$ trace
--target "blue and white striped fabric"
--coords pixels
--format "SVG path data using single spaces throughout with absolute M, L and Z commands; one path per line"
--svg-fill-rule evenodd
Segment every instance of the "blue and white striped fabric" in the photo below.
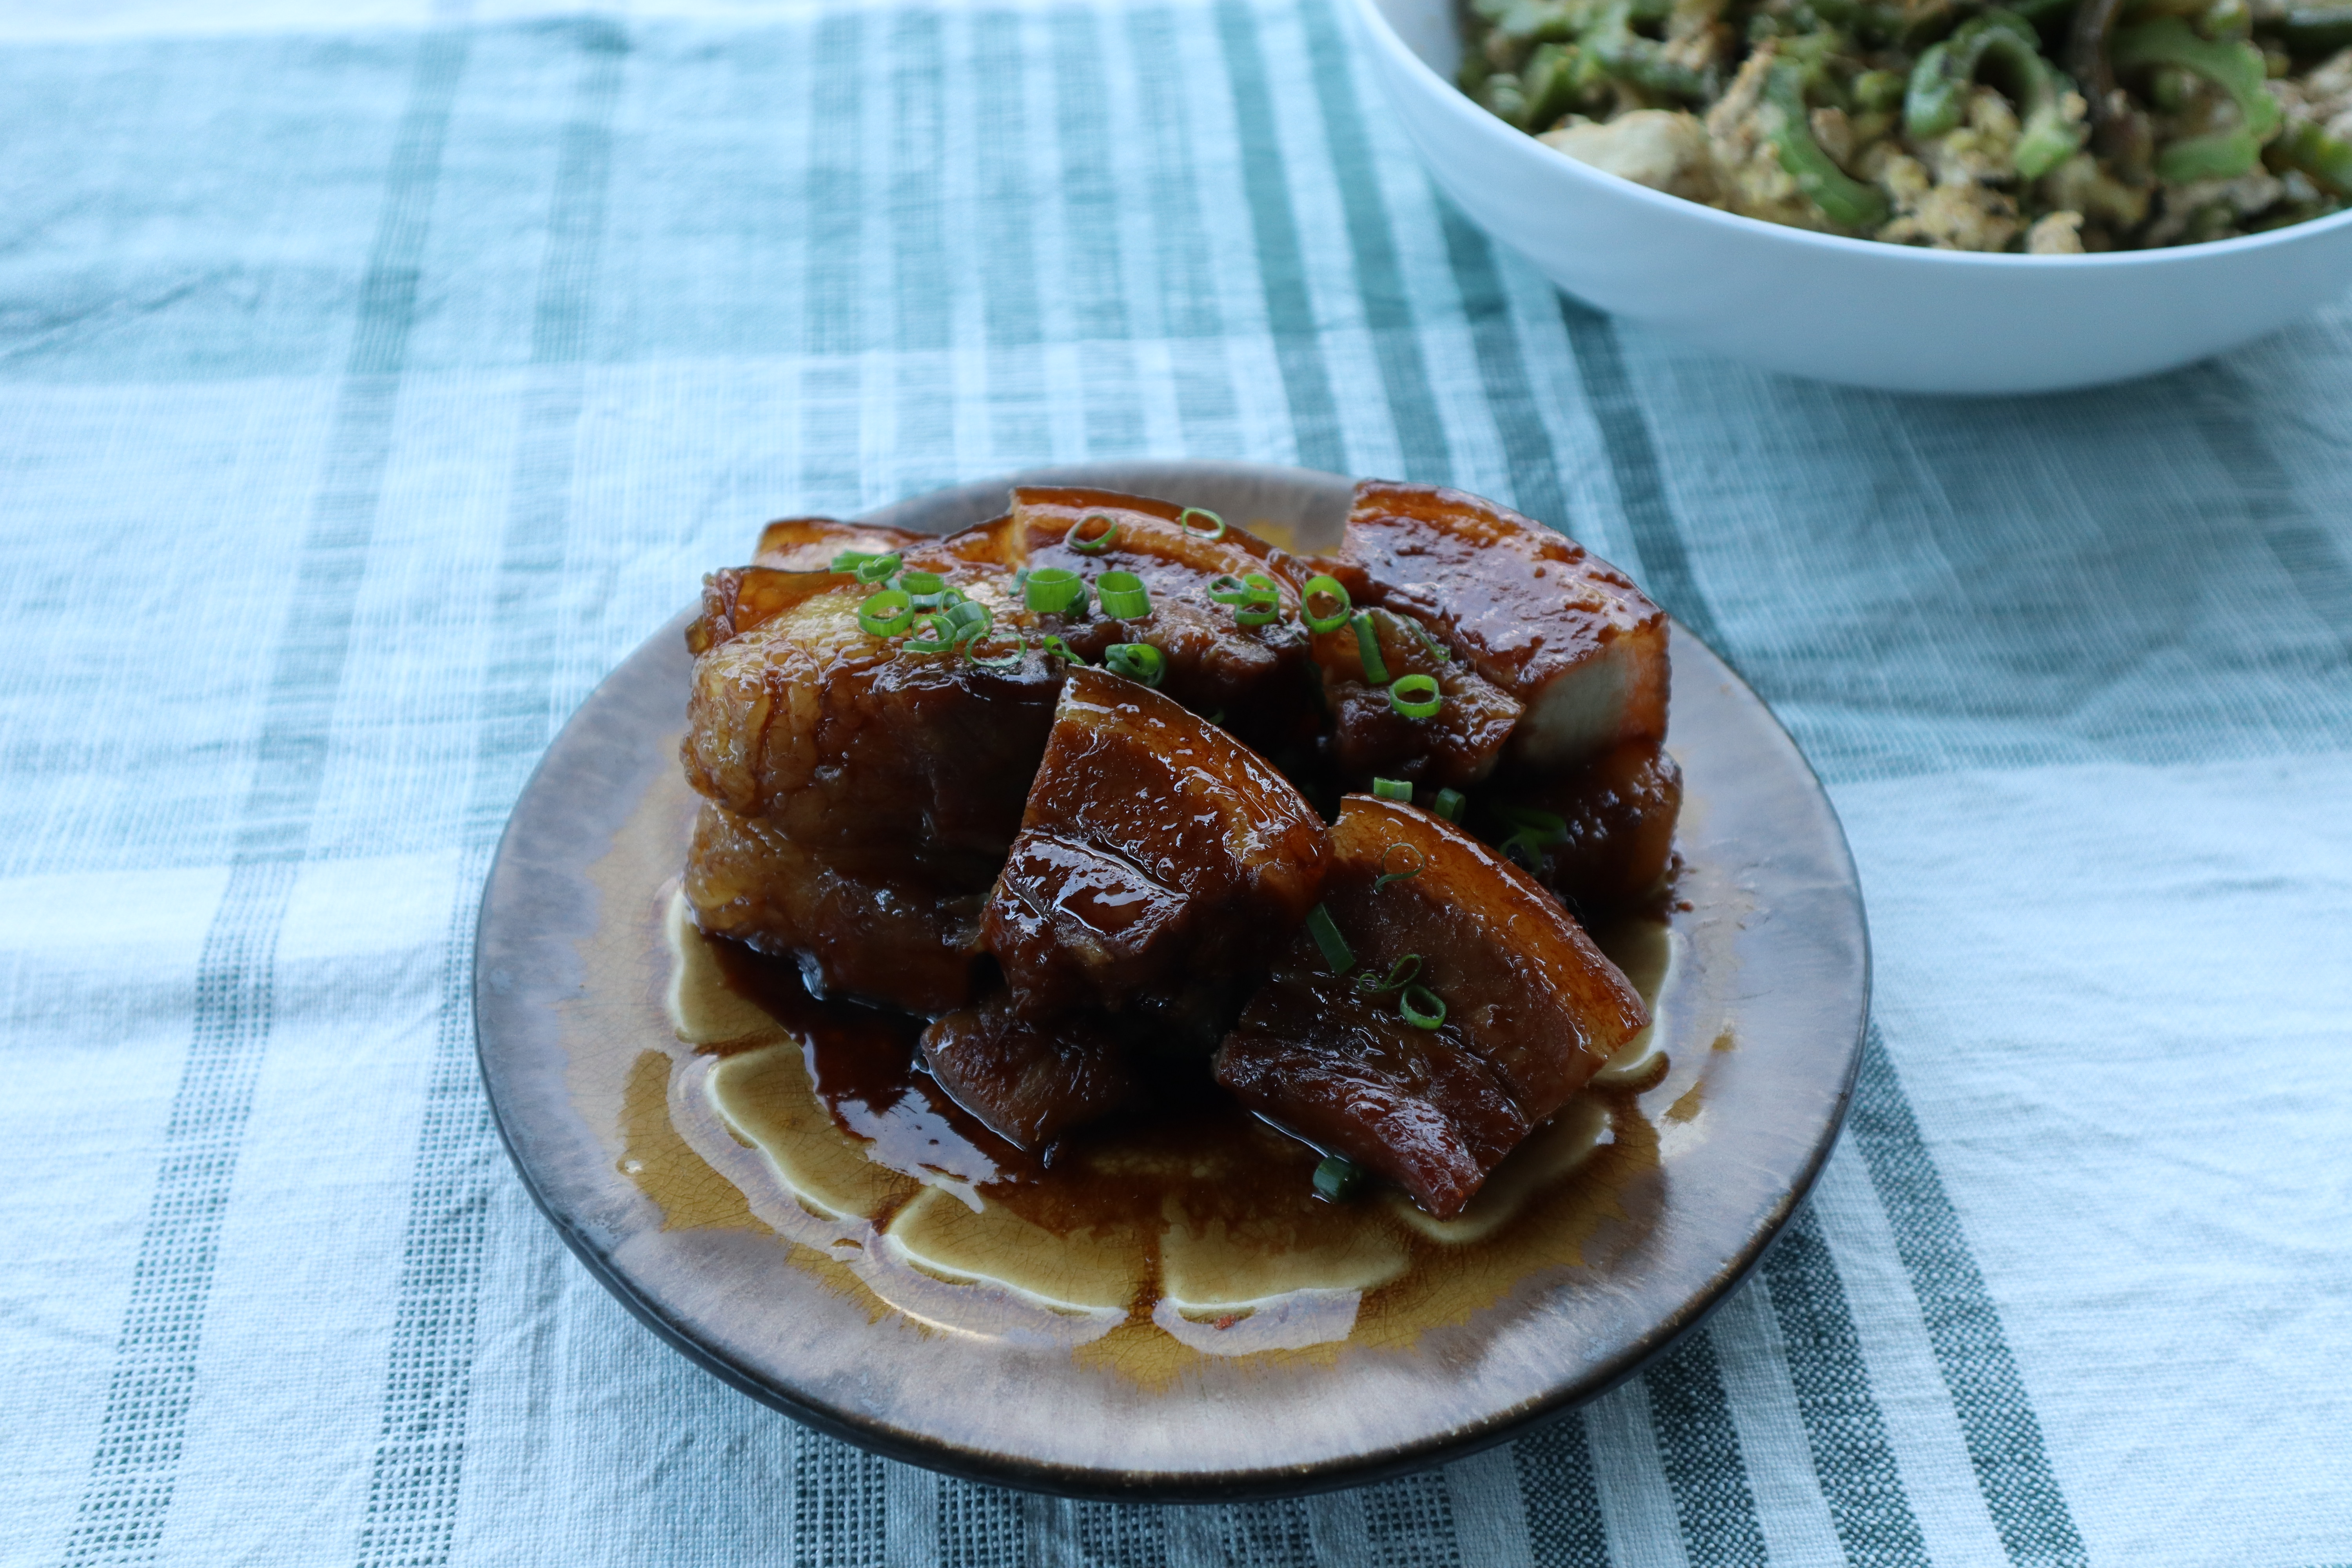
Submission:
M 1436 202 L 1373 100 L 1329 0 L 671 6 L 563 14 L 402 0 L 226 7 L 20 4 L 0 17 L 0 604 L 1 1061 L 0 1557 L 12 1563 L 1447 1564 L 2319 1565 L 2352 1552 L 2352 312 L 2167 379 L 2069 398 L 1958 404 L 1851 394 L 1747 374 L 1566 303 Z M 944 1480 L 865 1457 L 743 1400 L 655 1342 L 573 1265 L 506 1169 L 473 1075 L 466 956 L 488 852 L 533 757 L 583 693 L 772 514 L 858 509 L 1022 464 L 1142 453 L 1242 457 L 1456 483 L 1559 522 L 1631 570 L 1772 700 L 1829 781 L 1863 867 L 1877 947 L 1877 1023 L 1853 1127 L 1815 1202 L 1757 1280 L 1667 1363 L 1517 1447 L 1356 1493 L 1232 1509 L 1080 1506 Z

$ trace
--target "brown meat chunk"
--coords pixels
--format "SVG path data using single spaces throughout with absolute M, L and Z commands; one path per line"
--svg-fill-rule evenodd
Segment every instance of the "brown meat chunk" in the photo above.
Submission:
M 1668 695 L 1667 617 L 1622 574 L 1555 531 L 1480 498 L 1437 487 L 1367 480 L 1358 487 L 1340 560 L 1331 565 L 1360 599 L 1419 616 L 1484 677 L 1526 709 L 1509 748 L 1515 762 L 1532 770 L 1549 771 L 1580 764 L 1622 741 L 1664 739 Z
M 802 847 L 764 819 L 744 819 L 706 803 L 697 821 L 682 886 L 698 924 L 708 933 L 735 939 L 764 953 L 798 961 L 808 989 L 819 994 L 848 994 L 880 1001 L 919 1014 L 934 1016 L 970 1001 L 979 956 L 977 936 L 984 889 L 898 865 L 883 868 L 838 861 Z
M 1540 845 L 1533 869 L 1538 879 L 1579 910 L 1598 911 L 1628 904 L 1655 887 L 1667 871 L 1682 795 L 1682 774 L 1673 759 L 1657 743 L 1639 741 L 1622 743 L 1586 765 L 1536 783 L 1496 792 L 1503 803 L 1558 818 L 1557 837 L 1547 820 L 1528 838 Z
M 1011 842 L 1051 722 L 1060 668 L 1034 649 L 1015 669 L 999 671 L 953 655 L 919 655 L 858 627 L 857 607 L 875 590 L 845 574 L 749 569 L 714 574 L 706 588 L 704 614 L 688 635 L 696 652 L 683 760 L 693 788 L 742 817 L 767 817 L 801 846 L 833 852 L 987 863 L 982 886 Z M 949 580 L 1015 628 L 1032 618 L 1011 604 L 1009 573 L 947 562 Z
M 1285 566 L 1288 554 L 1237 527 L 1213 540 L 1181 526 L 1181 507 L 1148 499 L 1087 489 L 1015 489 L 1013 524 L 1021 540 L 1023 563 L 1034 570 L 1058 566 L 1091 582 L 1107 572 L 1128 571 L 1140 579 L 1150 600 L 1150 614 L 1130 620 L 1105 615 L 1097 594 L 1090 616 L 1059 626 L 1060 633 L 1081 656 L 1097 661 L 1112 643 L 1140 642 L 1158 647 L 1168 661 L 1160 690 L 1192 711 L 1215 718 L 1257 749 L 1270 754 L 1313 733 L 1319 721 L 1314 670 Z M 1239 625 L 1233 606 L 1209 598 L 1208 586 L 1220 576 L 1239 577 L 1262 573 L 1275 582 L 1282 601 L 1281 619 L 1258 627 Z M 1117 523 L 1116 536 L 1099 552 L 1080 552 L 1066 542 L 1074 526 L 1098 514 Z
M 1077 1126 L 1143 1105 L 1146 1084 L 1112 1036 L 1095 1020 L 1069 1016 L 1041 1026 L 1019 1016 L 1001 992 L 974 1008 L 962 1009 L 934 1021 L 921 1037 L 921 1049 L 934 1077 L 951 1096 L 995 1131 L 1025 1149 L 1038 1150 Z
M 1401 779 L 1435 788 L 1468 786 L 1491 773 L 1522 714 L 1521 704 L 1484 679 L 1466 659 L 1453 657 L 1409 614 L 1376 608 L 1364 613 L 1380 658 L 1380 669 L 1391 681 L 1415 673 L 1435 679 L 1443 701 L 1436 715 L 1411 719 L 1396 710 L 1383 685 L 1368 680 L 1360 635 L 1353 623 L 1313 637 L 1313 647 L 1333 726 L 1327 751 L 1345 786 L 1365 788 L 1375 776 Z
M 1287 939 L 1317 899 L 1327 855 L 1325 827 L 1295 788 L 1258 755 L 1158 692 L 1102 670 L 1082 667 L 1070 670 L 1017 840 L 986 907 L 983 942 L 1001 962 L 1021 1013 L 1036 1017 L 1088 1005 L 1114 1008 L 1255 969 Z
M 1330 973 L 1310 936 L 1295 939 L 1270 982 L 1252 999 L 1214 1060 L 1215 1078 L 1253 1110 L 1398 1182 L 1434 1215 L 1456 1215 L 1510 1147 L 1556 1112 L 1648 1018 L 1638 994 L 1554 900 L 1493 850 L 1444 821 L 1405 804 L 1350 795 L 1334 828 L 1322 899 L 1356 961 L 1343 984 Z M 1445 1022 L 1435 1031 L 1416 1030 L 1398 1017 L 1394 992 L 1366 993 L 1411 953 L 1422 960 L 1413 979 L 1447 1001 Z M 1419 866 L 1414 875 L 1379 887 L 1380 877 Z
M 1457 1029 L 1421 1030 L 1399 1016 L 1392 994 L 1374 999 L 1359 989 L 1355 980 L 1291 964 L 1261 989 L 1214 1059 L 1217 1080 L 1244 1104 L 1316 1146 L 1340 1153 L 1395 1182 L 1433 1215 L 1457 1215 L 1496 1164 L 1533 1130 L 1528 1117 L 1491 1067 L 1464 1044 Z M 1314 959 L 1304 952 L 1292 956 L 1303 964 Z
M 686 889 L 703 929 L 800 961 L 814 990 L 851 994 L 929 1015 L 970 1000 L 978 910 L 1017 831 L 1030 778 L 1050 731 L 1060 667 L 1034 650 L 1010 669 L 992 669 L 955 655 L 919 655 L 858 627 L 857 608 L 877 589 L 841 573 L 751 568 L 713 574 L 688 643 L 697 652 L 682 756 L 688 782 L 710 802 L 688 854 Z M 907 552 L 908 565 L 936 571 L 1017 626 L 1024 616 L 1009 601 L 1009 571 L 963 562 L 928 542 Z M 824 551 L 841 542 L 818 539 L 796 547 Z

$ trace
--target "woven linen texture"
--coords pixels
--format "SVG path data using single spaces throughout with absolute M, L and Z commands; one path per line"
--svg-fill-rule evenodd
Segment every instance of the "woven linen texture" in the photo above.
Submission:
M 30 1564 L 640 1563 L 1022 1565 L 2318 1564 L 2352 1561 L 2352 1180 L 2340 1148 L 2352 1050 L 2352 314 L 2341 305 L 2242 353 L 2136 385 L 2062 397 L 1956 403 L 1849 393 L 1731 367 L 1567 302 L 1435 198 L 1374 96 L 1331 0 L 535 10 L 527 5 L 162 7 L 28 5 L 0 18 L 10 209 L 0 255 L 0 953 L 10 1268 L 0 1279 L 0 1560 Z M 884 1463 L 752 1405 L 659 1346 L 575 1268 L 507 1170 L 474 1077 L 468 992 L 473 910 L 499 826 L 541 748 L 593 684 L 776 514 L 846 513 L 1021 465 L 1129 455 L 1234 457 L 1455 484 L 1518 505 L 1621 563 L 1757 685 L 1826 778 L 1853 837 L 1874 920 L 1878 1012 L 1850 1131 L 1812 1203 L 1756 1280 L 1645 1376 L 1511 1447 L 1374 1489 L 1241 1508 L 1120 1508 L 1020 1496 Z

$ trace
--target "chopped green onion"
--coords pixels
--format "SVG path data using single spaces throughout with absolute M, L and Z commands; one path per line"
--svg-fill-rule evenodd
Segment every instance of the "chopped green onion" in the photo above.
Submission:
M 1242 579 L 1227 574 L 1222 574 L 1211 580 L 1205 590 L 1208 597 L 1213 602 L 1229 605 L 1244 605 L 1252 596 L 1249 587 Z
M 1247 592 L 1246 602 L 1235 610 L 1235 624 L 1245 626 L 1255 626 L 1271 624 L 1280 619 L 1280 596 L 1278 588 L 1272 579 L 1261 574 L 1249 574 L 1243 580 Z
M 844 551 L 837 553 L 829 563 L 829 569 L 835 573 L 853 574 L 865 563 L 877 558 L 874 552 L 853 551 Z
M 1101 574 L 1095 583 L 1105 614 L 1118 618 L 1138 618 L 1151 614 L 1150 600 L 1140 577 L 1130 572 L 1111 572 Z
M 1407 986 L 1400 996 L 1399 1013 L 1406 1022 L 1423 1030 L 1435 1030 L 1444 1025 L 1447 1011 L 1446 1003 L 1426 986 L 1415 984 Z
M 1416 618 L 1406 616 L 1405 621 L 1430 654 L 1440 663 L 1451 663 L 1452 656 L 1450 651 L 1438 642 L 1425 626 Z
M 1065 614 L 1085 597 L 1086 586 L 1076 573 L 1062 568 L 1047 567 L 1030 572 L 1023 590 L 1024 603 L 1029 609 L 1046 614 Z
M 1320 1162 L 1314 1172 L 1313 1185 L 1318 1194 L 1327 1201 L 1337 1204 L 1350 1200 L 1365 1180 L 1364 1169 L 1341 1156 L 1330 1156 Z
M 1416 847 L 1402 843 L 1393 843 L 1384 853 L 1381 863 L 1383 874 L 1376 879 L 1372 889 L 1376 891 L 1391 882 L 1410 879 L 1419 875 L 1425 868 L 1425 858 Z M 1403 850 L 1412 857 L 1412 862 L 1408 869 L 1391 872 L 1388 869 L 1391 857 L 1399 850 Z
M 1178 520 L 1181 529 L 1189 536 L 1213 542 L 1223 537 L 1227 526 L 1219 515 L 1207 510 L 1189 507 L 1181 511 Z M 1195 519 L 1205 520 L 1205 524 L 1196 524 Z
M 1558 815 L 1531 808 L 1498 805 L 1495 813 L 1516 830 L 1497 845 L 1504 854 L 1531 870 L 1538 867 L 1544 848 L 1568 840 L 1566 822 Z
M 1301 618 L 1310 631 L 1318 634 L 1332 632 L 1347 623 L 1351 615 L 1351 600 L 1348 588 L 1335 577 L 1324 574 L 1309 579 L 1301 592 Z M 1330 615 L 1319 616 L 1314 611 L 1314 602 L 1319 596 L 1329 597 L 1338 606 Z
M 1390 676 L 1380 648 L 1377 634 L 1370 612 L 1358 612 L 1352 617 L 1365 680 L 1368 685 L 1384 687 L 1389 684 Z
M 1334 974 L 1345 974 L 1354 966 L 1354 958 L 1326 906 L 1318 903 L 1307 916 L 1306 928 L 1317 945 L 1327 965 Z
M 1040 639 L 1039 646 L 1044 652 L 1052 657 L 1056 657 L 1074 663 L 1084 665 L 1089 662 L 1069 647 L 1063 638 L 1057 636 L 1048 635 Z
M 1103 667 L 1114 673 L 1156 689 L 1164 679 L 1166 665 L 1164 655 L 1155 646 L 1140 643 L 1112 644 L 1105 651 Z
M 1083 553 L 1092 554 L 1103 552 L 1118 537 L 1119 527 L 1117 520 L 1105 514 L 1096 513 L 1083 518 L 1068 531 L 1066 541 L 1069 547 Z M 1104 525 L 1104 531 L 1090 538 L 1085 536 L 1085 530 L 1090 525 L 1098 522 Z
M 944 625 L 946 616 L 940 613 L 928 613 L 915 617 L 909 629 L 921 633 L 917 637 L 910 637 L 903 646 L 908 651 L 919 654 L 933 654 L 950 652 L 955 646 L 950 628 Z
M 1379 798 L 1410 803 L 1412 798 L 1412 787 L 1410 782 L 1380 778 L 1372 780 L 1372 794 Z
M 914 617 L 911 597 L 905 591 L 891 589 L 872 595 L 859 605 L 857 614 L 858 626 L 866 635 L 876 637 L 895 636 L 908 629 Z
M 885 582 L 900 568 L 902 558 L 897 552 L 868 557 L 858 562 L 853 570 L 859 582 L 871 583 Z
M 1443 706 L 1442 691 L 1434 678 L 1425 674 L 1409 674 L 1399 679 L 1387 688 L 1390 704 L 1398 712 L 1408 718 L 1423 719 L 1435 715 Z
M 973 650 L 980 638 L 976 637 L 964 642 L 962 646 L 963 657 L 979 668 L 999 673 L 1008 673 L 1020 668 L 1025 658 L 1028 645 L 1025 633 L 1016 632 L 1016 647 L 1012 654 L 992 659 L 980 658 Z
M 910 595 L 910 601 L 917 609 L 939 608 L 943 602 L 942 595 L 946 590 L 944 578 L 938 574 L 910 570 L 900 573 L 898 586 Z
M 1466 799 L 1463 793 L 1448 787 L 1438 792 L 1433 804 L 1433 812 L 1443 819 L 1457 825 L 1461 822 Z
M 1359 988 L 1367 994 L 1376 995 L 1388 990 L 1400 990 L 1412 984 L 1419 974 L 1423 963 L 1422 955 L 1411 952 L 1393 963 L 1386 976 L 1376 983 L 1369 973 L 1358 981 Z

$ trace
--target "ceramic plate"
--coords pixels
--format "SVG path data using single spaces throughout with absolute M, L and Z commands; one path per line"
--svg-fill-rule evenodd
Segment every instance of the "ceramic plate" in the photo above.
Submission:
M 669 910 L 695 802 L 677 765 L 689 667 L 679 617 L 617 668 L 564 728 L 518 803 L 484 893 L 475 975 L 480 1066 L 499 1125 L 522 1179 L 566 1242 L 604 1285 L 678 1351 L 738 1388 L 818 1428 L 897 1458 L 1001 1484 L 1084 1496 L 1167 1500 L 1233 1499 L 1356 1484 L 1460 1457 L 1595 1397 L 1664 1351 L 1741 1281 L 1806 1194 L 1838 1134 L 1860 1053 L 1868 1000 L 1867 938 L 1854 872 L 1832 807 L 1793 743 L 1754 694 L 1697 639 L 1675 628 L 1670 746 L 1686 777 L 1675 907 L 1649 951 L 1669 954 L 1654 1003 L 1665 1070 L 1609 1099 L 1598 1146 L 1487 1246 L 1440 1258 L 1410 1289 L 1336 1275 L 1308 1301 L 1206 1312 L 1061 1312 L 1033 1323 L 966 1311 L 952 1279 L 901 1270 L 946 1305 L 874 1283 L 854 1242 L 827 1246 L 755 1149 L 713 1131 L 703 1084 L 714 1054 L 680 1042 L 672 1022 Z M 1338 477 L 1263 466 L 1136 461 L 1056 469 L 1020 478 L 1084 482 L 1195 504 L 1306 549 L 1336 542 L 1350 485 Z M 902 502 L 869 520 L 942 531 L 1002 512 L 1009 479 Z

